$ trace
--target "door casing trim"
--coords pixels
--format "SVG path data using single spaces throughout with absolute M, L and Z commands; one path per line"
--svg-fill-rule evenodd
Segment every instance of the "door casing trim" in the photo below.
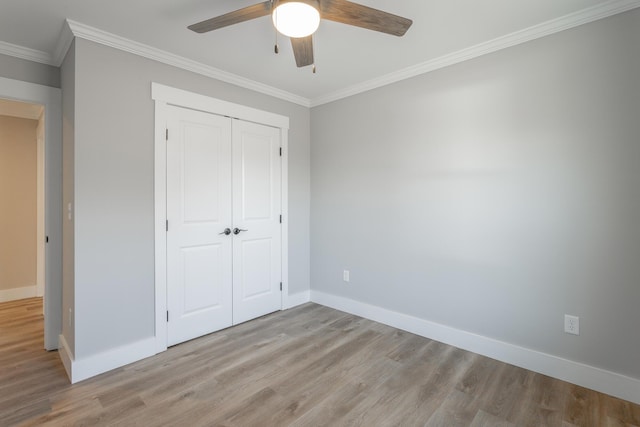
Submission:
M 282 246 L 281 266 L 282 270 L 282 288 L 281 305 L 283 310 L 292 306 L 289 300 L 288 259 L 288 141 L 289 117 L 225 101 L 153 82 L 151 87 L 152 97 L 155 103 L 154 158 L 154 193 L 155 205 L 154 209 L 155 259 L 155 332 L 156 352 L 164 352 L 167 348 L 167 285 L 166 262 L 167 258 L 166 243 L 166 213 L 167 209 L 166 166 L 166 129 L 168 117 L 168 106 L 176 106 L 239 119 L 274 127 L 280 129 L 282 153 L 281 178 L 281 210 L 283 217 L 281 232 Z

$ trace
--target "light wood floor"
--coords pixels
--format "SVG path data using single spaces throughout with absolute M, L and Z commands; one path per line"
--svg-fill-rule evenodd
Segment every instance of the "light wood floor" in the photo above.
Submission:
M 42 350 L 42 332 L 41 299 L 31 299 L 0 304 L 0 426 L 26 425 L 125 426 L 429 426 L 640 426 L 640 407 L 633 404 L 325 307 L 310 303 L 291 310 L 274 314 L 174 347 L 159 355 L 74 385 L 69 384 L 57 353 Z

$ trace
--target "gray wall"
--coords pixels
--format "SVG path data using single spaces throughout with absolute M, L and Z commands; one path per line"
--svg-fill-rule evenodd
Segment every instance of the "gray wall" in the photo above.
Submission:
M 75 305 L 74 298 L 74 221 L 73 208 L 75 203 L 74 194 L 74 169 L 75 112 L 75 40 L 66 55 L 61 67 L 62 109 L 62 125 L 63 139 L 62 160 L 63 166 L 62 171 L 63 229 L 62 302 L 62 332 L 71 352 L 75 353 L 75 341 L 74 318 Z M 68 217 L 68 207 L 70 203 L 72 207 L 72 215 L 70 220 Z
M 60 88 L 60 69 L 55 67 L 26 60 L 6 55 L 0 54 L 0 76 L 7 78 L 53 87 Z
M 154 336 L 154 208 L 153 185 L 154 104 L 151 98 L 151 81 L 272 112 L 290 117 L 289 148 L 290 293 L 309 290 L 309 163 L 310 113 L 309 109 L 78 38 L 75 47 L 75 279 L 75 357 L 79 358 Z
M 336 102 L 312 109 L 311 188 L 311 289 L 353 299 L 634 377 L 639 379 L 640 261 L 640 10 L 636 10 Z M 563 334 L 563 314 L 580 315 L 581 336 Z M 351 284 L 342 282 L 342 269 L 351 270 Z

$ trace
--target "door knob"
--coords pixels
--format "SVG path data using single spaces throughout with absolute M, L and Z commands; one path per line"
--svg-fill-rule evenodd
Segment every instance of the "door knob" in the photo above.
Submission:
M 227 236 L 231 234 L 231 229 L 229 228 L 225 228 L 223 232 L 219 233 L 219 235 L 222 235 L 223 234 Z
M 246 229 L 240 229 L 236 227 L 237 228 L 234 228 L 233 232 L 236 236 L 237 235 L 241 232 L 245 231 L 249 231 Z

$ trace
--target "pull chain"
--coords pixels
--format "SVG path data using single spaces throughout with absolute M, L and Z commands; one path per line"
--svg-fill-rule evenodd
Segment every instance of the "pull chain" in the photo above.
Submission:
M 312 71 L 313 74 L 316 74 L 316 63 L 315 65 L 316 56 L 318 49 L 318 40 L 319 38 L 316 32 L 314 39 L 314 42 L 312 46 L 313 52 L 314 61 Z
M 278 15 L 276 11 L 275 13 L 276 24 L 274 27 L 274 39 L 275 37 L 274 50 L 275 54 L 279 54 L 278 37 L 277 25 Z M 271 2 L 272 11 L 275 5 L 275 1 L 273 0 Z

